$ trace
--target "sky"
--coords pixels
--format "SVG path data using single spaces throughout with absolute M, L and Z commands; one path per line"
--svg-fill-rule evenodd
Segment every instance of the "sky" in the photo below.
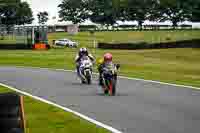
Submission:
M 23 1 L 27 1 L 30 5 L 30 6 L 32 9 L 35 19 L 34 23 L 37 23 L 37 13 L 41 11 L 47 11 L 49 14 L 49 20 L 50 18 L 49 22 L 53 21 L 52 18 L 52 17 L 57 16 L 57 20 L 58 18 L 58 14 L 59 8 L 57 6 L 63 1 L 61 0 L 21 0 Z

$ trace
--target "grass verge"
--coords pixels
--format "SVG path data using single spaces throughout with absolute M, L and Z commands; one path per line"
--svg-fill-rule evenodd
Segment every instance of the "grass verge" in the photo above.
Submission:
M 93 47 L 93 42 L 94 38 L 97 42 L 124 42 L 122 43 L 129 42 L 136 42 L 140 41 L 150 43 L 156 43 L 163 42 L 178 41 L 183 40 L 198 39 L 200 36 L 200 31 L 198 30 L 169 30 L 166 31 L 121 31 L 115 32 L 117 31 L 109 32 L 96 32 L 93 37 L 89 32 L 81 32 L 74 36 L 70 35 L 67 35 L 69 34 L 64 32 L 58 33 L 51 33 L 48 35 L 49 43 L 52 44 L 52 40 L 63 39 L 61 38 L 66 38 L 79 42 L 81 46 Z
M 156 31 L 111 31 L 95 32 L 94 36 L 89 33 L 91 32 L 79 32 L 78 35 L 72 36 L 65 32 L 55 33 L 49 33 L 48 36 L 49 44 L 52 44 L 52 41 L 55 40 L 59 39 L 66 38 L 79 42 L 81 46 L 93 47 L 93 43 L 94 39 L 98 42 L 115 42 L 119 43 L 124 42 L 122 43 L 131 42 L 136 42 L 140 41 L 149 43 L 153 43 L 166 42 L 175 41 L 186 40 L 195 39 L 199 39 L 200 35 L 200 30 L 160 30 Z M 5 44 L 15 44 L 16 42 L 16 38 L 13 36 L 6 36 L 5 35 L 4 40 L 0 40 L 0 45 Z
M 25 112 L 25 116 L 27 127 L 27 133 L 109 133 L 108 131 L 102 128 L 97 127 L 97 126 L 82 119 L 68 112 L 66 112 L 62 110 L 47 104 L 43 103 L 40 102 L 29 97 L 25 96 L 24 101 Z M 12 92 L 10 89 L 0 86 L 0 93 L 11 92 Z
M 0 45 L 3 45 L 6 44 L 4 45 L 9 44 L 15 44 L 16 42 L 16 40 L 14 36 L 8 35 L 10 36 L 4 36 L 3 39 L 1 35 L 0 38 Z

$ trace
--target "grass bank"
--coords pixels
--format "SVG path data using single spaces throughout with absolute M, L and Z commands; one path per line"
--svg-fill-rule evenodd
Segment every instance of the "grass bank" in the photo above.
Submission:
M 47 104 L 43 103 L 40 102 L 29 97 L 25 96 L 24 101 L 24 106 L 26 123 L 26 127 L 27 133 L 109 133 L 107 130 L 100 128 L 95 125 L 84 120 L 68 112 L 66 112 L 62 110 Z M 13 92 L 7 88 L 0 86 L 0 93 L 11 92 Z

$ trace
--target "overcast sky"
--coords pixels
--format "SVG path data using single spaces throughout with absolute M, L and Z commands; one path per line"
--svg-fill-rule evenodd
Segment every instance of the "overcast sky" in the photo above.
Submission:
M 48 12 L 50 17 L 48 18 L 51 20 L 53 16 L 58 16 L 58 12 L 59 8 L 57 6 L 63 1 L 61 0 L 24 0 L 22 1 L 27 1 L 30 5 L 30 6 L 32 9 L 35 19 L 37 20 L 36 16 L 38 12 L 42 11 L 46 11 Z

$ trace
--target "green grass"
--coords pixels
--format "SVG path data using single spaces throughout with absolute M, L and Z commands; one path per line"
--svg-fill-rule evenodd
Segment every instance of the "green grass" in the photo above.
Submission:
M 9 44 L 15 44 L 16 42 L 15 37 L 11 36 L 6 36 L 2 39 L 1 35 L 0 37 L 0 45 Z
M 93 47 L 93 43 L 94 37 L 97 42 L 127 42 L 144 41 L 150 43 L 166 42 L 180 40 L 187 40 L 191 39 L 200 38 L 200 30 L 168 30 L 164 31 L 121 31 L 115 32 L 117 31 L 110 32 L 112 31 L 104 32 L 96 32 L 94 36 L 93 36 L 88 32 L 81 32 L 74 36 L 70 35 L 69 34 L 64 32 L 56 33 L 48 33 L 49 43 L 52 44 L 52 41 L 55 40 L 64 38 L 68 38 L 75 41 L 79 42 L 81 46 L 84 46 Z M 5 36 L 5 38 L 4 40 L 0 40 L 0 44 L 12 44 L 16 43 L 16 39 L 11 36 Z M 170 40 L 166 39 L 169 38 L 170 38 Z
M 162 81 L 165 82 L 189 85 L 200 87 L 200 49 L 185 48 L 181 49 L 169 49 L 147 50 L 96 50 L 92 49 L 91 51 L 97 59 L 103 56 L 104 52 L 109 52 L 113 53 L 114 61 L 121 64 L 120 75 L 145 79 Z M 70 69 L 74 70 L 75 68 L 74 63 L 74 59 L 77 49 L 69 49 L 52 49 L 48 51 L 25 51 L 21 50 L 15 51 L 0 51 L 0 64 L 10 66 L 31 66 L 38 67 L 59 68 Z
M 55 40 L 64 38 L 68 38 L 75 41 L 79 42 L 81 45 L 82 46 L 87 46 L 92 47 L 93 45 L 93 40 L 94 38 L 99 42 L 127 42 L 144 41 L 150 43 L 167 42 L 171 41 L 184 40 L 188 40 L 193 39 L 200 38 L 200 31 L 198 30 L 190 30 L 176 31 L 171 30 L 173 31 L 124 31 L 114 32 L 116 31 L 110 32 L 96 32 L 93 38 L 89 32 L 81 32 L 77 34 L 79 35 L 73 36 L 67 34 L 69 33 L 62 33 L 64 32 L 58 33 L 51 33 L 48 35 L 49 39 L 49 43 L 52 44 L 52 40 Z M 169 38 L 170 38 L 170 40 L 166 39 Z
M 26 124 L 26 129 L 27 133 L 108 133 L 108 131 L 104 129 L 100 128 L 95 125 L 84 120 L 68 112 L 66 112 L 62 110 L 52 106 L 35 100 L 29 97 L 25 96 L 24 101 L 25 114 Z M 8 92 L 12 91 L 4 87 L 0 86 L 0 93 Z

